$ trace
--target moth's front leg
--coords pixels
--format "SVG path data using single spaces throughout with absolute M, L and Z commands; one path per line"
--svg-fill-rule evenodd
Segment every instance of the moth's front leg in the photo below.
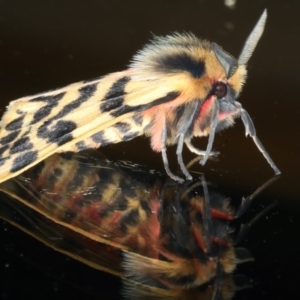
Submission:
M 166 152 L 167 131 L 166 127 L 166 123 L 164 120 L 164 124 L 162 134 L 162 150 L 161 148 L 163 163 L 164 163 L 164 167 L 166 171 L 167 174 L 174 180 L 181 183 L 184 182 L 184 179 L 173 174 L 170 169 L 169 166 L 168 160 Z
M 184 134 L 180 134 L 178 138 L 178 142 L 176 152 L 179 165 L 181 169 L 181 170 L 186 177 L 187 180 L 192 180 L 192 177 L 188 171 L 183 161 L 182 154 L 183 145 L 184 141 Z
M 188 148 L 191 152 L 201 156 L 204 156 L 206 152 L 207 151 L 201 150 L 192 145 L 191 141 L 189 140 L 185 140 L 185 143 Z M 213 156 L 217 157 L 220 153 L 219 151 L 213 151 L 211 152 L 210 152 L 209 156 Z

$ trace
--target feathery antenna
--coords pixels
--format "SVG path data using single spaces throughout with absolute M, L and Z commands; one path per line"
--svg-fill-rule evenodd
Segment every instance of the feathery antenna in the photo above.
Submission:
M 246 65 L 253 52 L 264 30 L 265 25 L 267 16 L 267 10 L 265 9 L 259 20 L 252 31 L 248 38 L 240 55 L 238 61 L 240 65 Z

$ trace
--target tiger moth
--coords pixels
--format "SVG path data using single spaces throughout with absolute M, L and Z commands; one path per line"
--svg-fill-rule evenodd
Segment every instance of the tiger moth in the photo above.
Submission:
M 212 150 L 215 133 L 232 125 L 237 117 L 241 117 L 246 129 L 246 136 L 250 135 L 277 175 L 281 173 L 257 137 L 254 125 L 249 115 L 236 100 L 240 93 L 246 78 L 246 65 L 263 32 L 267 14 L 265 10 L 248 38 L 240 55 L 238 61 L 216 44 L 198 38 L 190 33 L 176 33 L 163 37 L 156 37 L 134 56 L 127 70 L 110 74 L 97 79 L 78 82 L 56 90 L 21 98 L 10 103 L 1 121 L 0 140 L 0 182 L 16 176 L 54 153 L 70 151 L 75 152 L 129 140 L 144 134 L 151 138 L 151 148 L 157 152 L 161 152 L 165 170 L 170 177 L 178 182 L 184 180 L 172 173 L 169 166 L 166 150 L 168 145 L 177 145 L 176 153 L 180 169 L 188 180 L 193 179 L 183 162 L 182 151 L 184 143 L 191 152 L 204 156 L 200 162 L 203 166 L 210 155 L 218 154 Z M 192 137 L 209 136 L 206 151 L 200 151 L 191 142 Z

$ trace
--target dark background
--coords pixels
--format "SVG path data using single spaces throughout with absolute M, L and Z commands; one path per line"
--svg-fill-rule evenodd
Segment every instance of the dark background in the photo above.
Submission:
M 198 36 L 216 42 L 234 56 L 238 56 L 247 37 L 264 9 L 268 8 L 268 18 L 265 32 L 249 63 L 249 77 L 239 100 L 252 117 L 259 137 L 282 173 L 282 177 L 257 199 L 249 212 L 250 217 L 273 200 L 278 200 L 280 204 L 266 217 L 255 226 L 243 243 L 251 252 L 256 259 L 254 263 L 243 268 L 243 272 L 252 278 L 254 287 L 238 293 L 235 299 L 299 299 L 299 287 L 300 247 L 299 242 L 300 216 L 299 151 L 300 147 L 299 130 L 300 103 L 299 98 L 300 76 L 300 0 L 269 0 L 237 1 L 235 8 L 229 8 L 220 0 L 160 0 L 111 0 L 103 1 L 86 0 L 0 0 L 0 99 L 1 115 L 10 100 L 62 86 L 74 82 L 125 69 L 133 54 L 154 35 L 164 35 L 174 31 L 190 31 Z M 6 223 L 0 221 L 0 277 L 0 298 L 11 299 L 15 296 L 34 299 L 64 299 L 68 296 L 87 299 L 86 284 L 99 281 L 98 299 L 113 293 L 118 300 L 117 291 L 120 283 L 111 277 L 90 269 L 45 247 Z M 216 135 L 214 149 L 222 152 L 218 162 L 209 161 L 204 168 L 197 167 L 197 171 L 205 171 L 208 178 L 218 184 L 220 191 L 236 200 L 248 194 L 272 176 L 273 172 L 250 138 L 245 138 L 242 122 L 238 119 L 236 126 Z M 132 141 L 103 148 L 103 152 L 114 158 L 131 160 L 137 163 L 147 164 L 152 168 L 163 170 L 161 156 L 151 151 L 147 138 L 137 138 Z M 170 149 L 171 167 L 176 168 L 174 147 Z M 205 148 L 207 139 L 198 139 L 194 144 L 200 148 Z M 194 156 L 186 150 L 184 156 L 186 162 Z

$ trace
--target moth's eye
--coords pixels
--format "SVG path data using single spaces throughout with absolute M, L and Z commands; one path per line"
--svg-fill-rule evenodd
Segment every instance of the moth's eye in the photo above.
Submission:
M 213 89 L 212 91 L 213 95 L 217 96 L 218 99 L 220 99 L 224 97 L 225 95 L 226 97 L 227 91 L 227 85 L 224 83 L 219 81 L 214 83 Z

